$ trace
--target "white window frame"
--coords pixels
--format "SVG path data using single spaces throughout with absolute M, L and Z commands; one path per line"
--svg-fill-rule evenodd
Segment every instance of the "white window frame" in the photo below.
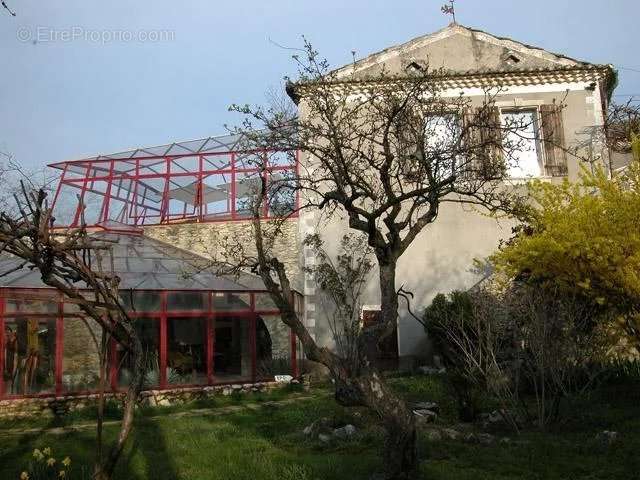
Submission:
M 541 128 L 542 122 L 539 105 L 535 104 L 536 105 L 530 105 L 516 106 L 512 105 L 499 107 L 500 118 L 502 124 L 502 116 L 508 114 L 526 112 L 534 112 L 534 125 L 535 145 L 539 167 L 540 167 L 540 175 L 528 177 L 509 177 L 510 180 L 518 182 L 519 181 L 524 180 L 548 178 L 545 166 L 546 162 L 545 152 L 543 140 L 544 133 Z

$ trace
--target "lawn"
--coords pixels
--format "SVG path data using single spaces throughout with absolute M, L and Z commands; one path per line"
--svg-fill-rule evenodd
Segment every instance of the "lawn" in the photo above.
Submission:
M 187 406 L 142 410 L 116 478 L 130 480 L 143 479 L 241 480 L 365 479 L 380 468 L 381 431 L 366 410 L 338 408 L 327 389 L 319 387 L 308 393 L 283 391 L 240 398 L 229 398 Z M 430 441 L 425 433 L 421 433 L 420 446 L 423 462 L 420 470 L 425 479 L 623 479 L 640 478 L 640 393 L 636 385 L 616 384 L 598 392 L 580 405 L 572 405 L 569 420 L 554 431 L 546 433 L 528 432 L 517 438 L 507 432 L 495 434 L 510 437 L 509 443 L 473 444 L 462 441 Z M 91 464 L 94 433 L 92 428 L 60 434 L 40 433 L 19 434 L 9 433 L 8 429 L 87 423 L 91 411 L 65 419 L 50 422 L 35 419 L 27 422 L 4 422 L 0 427 L 0 479 L 16 479 L 30 460 L 32 449 L 50 446 L 58 459 L 71 456 L 75 470 L 70 478 L 89 478 L 82 468 Z M 438 423 L 446 425 L 455 421 L 454 408 L 438 378 L 421 376 L 391 379 L 393 386 L 410 401 L 434 400 L 440 403 L 442 411 Z M 336 425 L 352 422 L 358 429 L 354 437 L 325 444 L 317 439 L 307 439 L 301 431 L 312 421 L 326 416 Z M 619 439 L 611 446 L 604 446 L 594 438 L 602 429 L 619 431 Z M 117 433 L 117 425 L 109 425 L 105 431 L 110 438 Z M 224 413 L 231 405 L 236 405 L 232 413 Z M 110 415 L 117 416 L 115 409 Z

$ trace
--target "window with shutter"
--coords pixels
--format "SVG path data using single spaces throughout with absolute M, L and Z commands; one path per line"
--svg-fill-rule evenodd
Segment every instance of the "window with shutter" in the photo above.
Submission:
M 538 177 L 543 175 L 542 160 L 542 154 L 539 141 L 539 130 L 537 110 L 533 109 L 525 110 L 501 110 L 501 121 L 505 129 L 505 144 L 508 151 L 507 170 L 509 176 L 513 178 L 519 178 Z

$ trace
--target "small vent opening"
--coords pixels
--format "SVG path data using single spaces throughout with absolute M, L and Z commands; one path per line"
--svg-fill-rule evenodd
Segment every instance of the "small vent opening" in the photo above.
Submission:
M 521 60 L 517 55 L 513 54 L 509 54 L 506 58 L 507 63 L 511 65 L 515 65 L 521 62 Z

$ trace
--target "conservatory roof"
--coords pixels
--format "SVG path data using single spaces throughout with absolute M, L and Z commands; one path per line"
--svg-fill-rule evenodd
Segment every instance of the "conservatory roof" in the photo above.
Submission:
M 134 148 L 114 153 L 102 154 L 67 161 L 52 163 L 50 167 L 62 169 L 69 163 L 78 162 L 112 160 L 126 160 L 203 155 L 213 155 L 234 152 L 249 151 L 265 147 L 255 140 L 259 137 L 250 138 L 247 134 L 240 133 L 230 133 L 225 135 L 211 136 L 198 139 L 169 143 L 156 146 Z M 253 135 L 262 135 L 267 130 L 256 130 Z
M 247 273 L 236 275 L 217 275 L 208 259 L 144 235 L 125 233 L 100 232 L 92 234 L 96 239 L 114 241 L 110 254 L 104 253 L 101 263 L 103 272 L 112 272 L 121 279 L 120 289 L 159 290 L 201 290 L 224 291 L 265 291 L 264 284 L 258 276 Z M 0 288 L 49 288 L 42 282 L 39 270 L 25 268 L 0 277 Z M 13 257 L 3 256 L 0 260 L 0 275 L 18 266 L 22 261 Z M 84 288 L 79 283 L 78 288 Z
M 101 160 L 117 160 L 141 158 L 173 156 L 174 155 L 189 155 L 223 153 L 237 150 L 244 140 L 247 140 L 245 136 L 240 134 L 228 134 L 226 135 L 212 136 L 199 139 L 165 144 L 157 146 L 136 148 L 115 153 L 104 154 L 83 158 L 78 160 L 82 161 Z M 49 165 L 52 167 L 61 168 L 68 162 L 60 162 Z

